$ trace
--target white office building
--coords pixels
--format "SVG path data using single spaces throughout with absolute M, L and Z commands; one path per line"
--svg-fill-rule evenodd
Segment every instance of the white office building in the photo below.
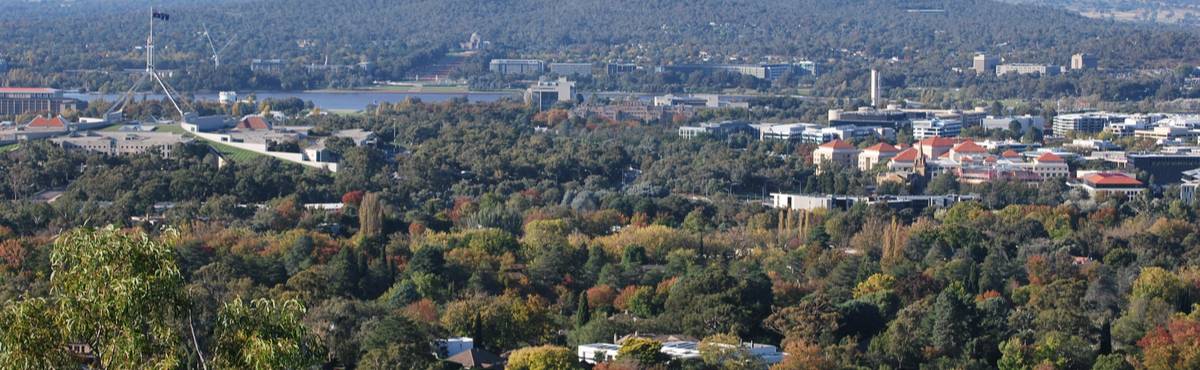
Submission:
M 919 140 L 928 138 L 939 137 L 957 137 L 960 133 L 962 129 L 962 121 L 958 120 L 942 119 L 935 119 L 926 120 L 916 120 L 912 122 L 914 138 Z
M 496 73 L 508 75 L 535 75 L 540 74 L 545 70 L 543 60 L 521 59 L 494 59 L 489 62 L 489 71 Z

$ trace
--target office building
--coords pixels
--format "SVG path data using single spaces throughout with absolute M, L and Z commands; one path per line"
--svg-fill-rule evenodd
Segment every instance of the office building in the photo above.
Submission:
M 989 74 L 995 72 L 999 60 L 993 56 L 989 56 L 984 54 L 977 54 L 973 60 L 973 65 L 972 69 L 979 74 Z
M 540 60 L 522 59 L 494 59 L 489 62 L 489 71 L 505 75 L 541 75 L 544 71 L 544 62 Z
M 738 65 L 718 65 L 696 64 L 672 65 L 658 67 L 658 72 L 669 72 L 685 74 L 696 73 L 711 73 L 722 71 L 751 76 L 769 81 L 773 81 L 783 76 L 788 73 L 802 73 L 807 74 L 811 73 L 815 74 L 815 64 L 772 64 L 764 63 L 762 64 Z M 811 71 L 806 69 L 810 67 Z
M 1154 153 L 1132 154 L 1126 155 L 1128 165 L 1147 173 L 1153 185 L 1174 184 L 1182 181 L 1186 172 L 1200 167 L 1200 154 L 1182 152 L 1178 153 Z
M 284 61 L 280 59 L 252 59 L 250 67 L 252 72 L 273 73 L 279 73 L 283 72 L 285 65 Z
M 1056 116 L 1053 121 L 1052 127 L 1052 131 L 1055 136 L 1064 137 L 1072 133 L 1093 134 L 1101 132 L 1111 123 L 1124 122 L 1128 116 L 1111 114 L 1100 112 L 1092 112 L 1094 113 L 1067 114 Z
M 983 119 L 981 123 L 984 130 L 1011 130 L 1013 122 L 1016 122 L 1020 133 L 1024 133 L 1034 129 L 1041 131 L 1045 129 L 1045 119 L 1039 116 L 1026 115 L 1022 116 L 1015 116 L 997 117 L 989 116 Z
M 830 125 L 836 126 L 843 125 L 868 126 L 874 126 L 896 128 L 907 126 L 910 122 L 909 114 L 893 107 L 886 109 L 876 109 L 869 107 L 860 107 L 859 109 L 851 111 L 837 109 L 829 110 L 827 115 Z
M 632 99 L 627 99 L 606 104 L 586 103 L 579 104 L 570 111 L 570 118 L 599 119 L 609 121 L 622 121 L 635 120 L 645 122 L 651 122 L 655 121 L 668 122 L 675 120 L 686 120 L 696 114 L 696 107 L 684 105 L 672 106 L 656 106 L 650 103 Z
M 1096 69 L 1098 66 L 1098 58 L 1093 55 L 1085 53 L 1073 54 L 1071 61 L 1071 70 L 1081 70 Z
M 800 142 L 804 141 L 806 131 L 819 130 L 820 126 L 810 123 L 793 123 L 795 124 L 764 125 L 759 128 L 760 136 L 760 140 L 779 140 Z M 828 140 L 822 140 L 817 143 L 822 143 Z M 831 136 L 829 140 L 833 139 Z
M 69 136 L 50 139 L 56 144 L 67 150 L 79 150 L 110 155 L 123 155 L 147 153 L 155 153 L 165 157 L 169 157 L 174 146 L 193 141 L 181 135 L 171 133 L 149 132 L 130 133 L 126 132 L 88 132 L 76 133 Z
M 1154 140 L 1157 144 L 1163 144 L 1173 142 L 1177 143 L 1186 142 L 1195 142 L 1195 138 L 1200 137 L 1200 130 L 1190 129 L 1185 127 L 1169 126 L 1164 125 L 1144 130 L 1136 130 L 1133 136 L 1137 138 Z
M 816 62 L 812 61 L 800 61 L 793 64 L 795 70 L 794 72 L 801 75 L 815 76 L 818 75 L 818 66 Z
M 742 121 L 723 121 L 721 122 L 707 122 L 703 123 L 698 126 L 684 126 L 679 128 L 678 133 L 681 137 L 690 139 L 702 136 L 718 138 L 722 138 L 737 133 L 753 133 L 755 131 L 748 122 Z
M 563 76 L 591 76 L 593 73 L 593 65 L 590 63 L 550 63 L 549 68 L 550 72 Z
M 616 344 L 606 343 L 595 343 L 577 346 L 577 360 L 590 364 L 596 364 L 616 359 L 621 346 Z M 685 361 L 690 360 L 699 361 L 702 357 L 700 342 L 692 341 L 671 341 L 661 342 L 660 353 L 674 361 Z M 751 355 L 756 357 L 764 364 L 770 365 L 782 362 L 786 353 L 780 352 L 776 346 L 758 343 L 743 343 L 738 345 Z M 717 344 L 721 346 L 733 347 L 733 345 Z
M 76 99 L 66 98 L 61 91 L 47 88 L 0 88 L 0 116 L 14 116 L 28 114 L 47 114 L 51 116 L 56 116 L 65 112 L 79 110 L 85 105 Z
M 556 80 L 540 80 L 535 84 L 530 86 L 526 91 L 524 97 L 526 103 L 540 110 L 548 109 L 556 103 L 563 102 L 572 102 L 575 98 L 574 82 L 569 80 L 565 77 L 561 77 Z
M 996 66 L 996 76 L 1003 76 L 1011 73 L 1021 75 L 1038 75 L 1049 76 L 1058 75 L 1062 70 L 1061 66 L 1053 65 L 1036 64 L 1026 63 L 1015 63 L 1011 64 L 1003 64 Z
M 975 196 L 961 195 L 927 196 L 920 195 L 914 196 L 881 196 L 875 197 L 840 195 L 808 195 L 777 193 L 771 193 L 771 207 L 778 209 L 800 210 L 813 211 L 823 209 L 848 209 L 859 203 L 870 205 L 879 204 L 886 205 L 894 209 L 900 209 L 909 208 L 919 212 L 927 208 L 948 208 L 961 201 L 969 201 L 979 199 Z
M 913 137 L 918 140 L 936 137 L 957 137 L 961 131 L 962 127 L 962 121 L 958 120 L 953 120 L 934 118 L 935 119 L 917 120 L 912 122 L 913 132 Z
M 635 72 L 637 69 L 637 65 L 632 63 L 608 63 L 606 66 L 606 73 L 609 75 L 614 75 Z

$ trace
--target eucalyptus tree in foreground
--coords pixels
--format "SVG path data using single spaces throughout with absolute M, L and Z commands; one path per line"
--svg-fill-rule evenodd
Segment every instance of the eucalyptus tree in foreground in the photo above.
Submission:
M 78 229 L 60 236 L 53 245 L 50 254 L 50 289 L 47 297 L 30 297 L 6 303 L 0 311 L 0 369 L 77 368 L 83 364 L 96 369 L 148 369 L 209 368 L 193 331 L 187 328 L 189 303 L 183 293 L 184 279 L 176 263 L 172 246 L 138 231 L 108 229 Z M 247 306 L 239 300 L 227 305 L 221 312 L 216 330 L 216 365 L 240 368 L 304 368 L 319 362 L 319 348 L 298 321 L 304 307 L 293 300 L 278 305 L 269 300 L 256 301 Z

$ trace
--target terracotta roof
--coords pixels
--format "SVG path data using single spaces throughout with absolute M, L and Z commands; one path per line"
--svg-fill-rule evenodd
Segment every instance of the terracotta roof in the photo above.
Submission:
M 1036 160 L 1039 162 L 1066 162 L 1063 158 L 1055 154 L 1047 152 L 1039 156 Z
M 250 115 L 242 118 L 238 123 L 236 127 L 240 129 L 257 130 L 269 130 L 271 127 L 270 123 L 262 116 L 256 115 Z
M 1005 151 L 1000 155 L 1004 158 L 1020 158 L 1020 154 L 1010 149 Z
M 891 159 L 894 161 L 907 162 L 911 162 L 916 161 L 920 153 L 915 148 L 909 148 L 902 151 Z
M 887 143 L 880 143 L 873 146 L 867 148 L 865 151 L 869 151 L 895 153 L 901 151 L 897 148 Z
M 480 349 L 473 348 L 459 353 L 446 359 L 446 361 L 453 362 L 461 365 L 465 368 L 490 368 L 501 363 L 501 359 L 495 355 Z
M 954 146 L 958 142 L 956 139 L 943 137 L 930 137 L 932 138 L 927 138 L 920 141 L 919 145 L 923 146 L 942 147 L 947 147 Z
M 855 149 L 855 147 L 844 141 L 839 139 L 834 140 L 820 145 L 820 148 L 825 148 L 841 150 L 848 149 Z
M 988 151 L 986 149 L 970 140 L 968 140 L 959 144 L 952 149 L 953 150 L 958 153 L 985 153 Z
M 1094 185 L 1115 186 L 1142 186 L 1143 184 L 1138 180 L 1121 173 L 1096 173 L 1085 176 L 1084 180 L 1090 184 Z
M 66 122 L 62 117 L 50 118 L 39 116 L 33 119 L 26 127 L 39 128 L 66 128 Z

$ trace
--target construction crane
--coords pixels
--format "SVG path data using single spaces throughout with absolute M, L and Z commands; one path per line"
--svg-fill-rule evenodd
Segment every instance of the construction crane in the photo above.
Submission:
M 210 32 L 206 24 L 202 23 L 203 29 L 203 33 L 212 52 L 212 59 L 215 67 L 219 68 L 221 64 L 220 56 L 232 43 L 236 38 L 236 33 L 221 47 L 219 49 L 216 47 Z

